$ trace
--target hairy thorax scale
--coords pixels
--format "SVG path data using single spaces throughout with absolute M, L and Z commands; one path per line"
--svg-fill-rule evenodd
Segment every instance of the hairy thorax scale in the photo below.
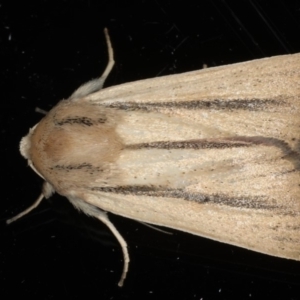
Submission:
M 111 177 L 113 171 L 111 167 L 118 157 L 123 147 L 121 139 L 115 131 L 114 124 L 117 114 L 113 115 L 108 113 L 100 113 L 93 108 L 93 105 L 85 103 L 79 103 L 70 105 L 67 100 L 58 104 L 37 126 L 32 133 L 30 139 L 29 157 L 37 171 L 44 177 L 54 186 L 56 190 L 62 194 L 71 186 L 80 186 L 84 187 L 85 183 L 89 185 L 97 180 L 99 183 L 99 174 L 103 174 L 103 183 Z

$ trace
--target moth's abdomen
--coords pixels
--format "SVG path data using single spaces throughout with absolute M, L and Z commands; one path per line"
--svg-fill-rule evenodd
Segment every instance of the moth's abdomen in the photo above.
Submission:
M 35 168 L 42 174 L 46 181 L 52 184 L 57 192 L 64 194 L 71 186 L 83 187 L 96 181 L 104 185 L 108 181 L 111 176 L 111 167 L 118 157 L 123 145 L 121 139 L 115 131 L 114 124 L 114 120 L 117 114 L 113 117 L 110 113 L 105 113 L 88 104 L 76 103 L 68 101 L 62 101 L 54 108 L 49 113 L 37 126 L 32 133 L 30 145 L 29 158 L 32 162 Z

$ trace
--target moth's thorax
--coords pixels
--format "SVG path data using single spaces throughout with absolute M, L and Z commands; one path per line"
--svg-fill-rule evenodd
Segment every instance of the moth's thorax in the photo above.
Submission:
M 29 158 L 37 171 L 61 193 L 68 188 L 70 184 L 75 186 L 79 182 L 83 183 L 85 179 L 90 183 L 99 178 L 99 174 L 103 174 L 103 180 L 110 175 L 109 165 L 113 163 L 118 157 L 123 144 L 114 127 L 114 118 L 89 104 L 83 103 L 62 101 L 48 113 L 38 124 L 31 134 L 29 134 L 30 141 Z

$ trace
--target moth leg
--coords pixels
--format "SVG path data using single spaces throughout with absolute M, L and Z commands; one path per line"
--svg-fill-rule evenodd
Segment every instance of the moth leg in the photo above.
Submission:
M 47 111 L 42 109 L 38 107 L 36 107 L 35 110 L 35 112 L 40 113 L 46 115 L 47 115 L 48 112 Z
M 118 286 L 123 286 L 124 281 L 128 272 L 129 264 L 130 260 L 126 241 L 124 239 L 116 228 L 113 224 L 109 219 L 106 212 L 105 212 L 101 210 L 97 207 L 89 203 L 85 200 L 81 198 L 74 196 L 70 195 L 68 198 L 70 202 L 74 205 L 74 207 L 80 211 L 84 212 L 86 215 L 91 216 L 96 218 L 105 224 L 110 230 L 116 238 L 118 241 L 121 247 L 123 253 L 124 263 L 123 270 Z
M 111 231 L 118 241 L 122 249 L 124 262 L 123 269 L 123 270 L 120 281 L 118 282 L 118 286 L 122 287 L 128 271 L 129 265 L 130 260 L 128 250 L 127 243 L 113 224 L 109 219 L 106 213 L 102 212 L 97 215 L 99 216 L 94 216 L 97 218 L 107 226 Z
M 47 199 L 55 192 L 53 188 L 49 183 L 45 181 L 42 188 L 42 192 L 38 198 L 32 205 L 22 212 L 12 218 L 8 219 L 5 223 L 9 224 L 13 222 L 22 217 L 31 211 L 39 205 L 44 197 Z
M 173 235 L 173 233 L 165 230 L 163 230 L 157 227 L 144 222 L 139 221 L 135 221 L 145 226 L 157 231 L 161 232 L 165 234 Z
M 31 211 L 39 205 L 44 197 L 44 195 L 42 192 L 41 194 L 35 202 L 29 207 L 25 210 L 13 217 L 7 220 L 6 223 L 9 224 L 13 222 L 22 217 Z
M 105 36 L 108 50 L 108 62 L 107 66 L 105 70 L 101 76 L 100 78 L 103 78 L 103 82 L 102 85 L 103 85 L 106 79 L 109 75 L 113 67 L 115 62 L 114 59 L 114 55 L 112 46 L 109 34 L 107 28 L 105 28 L 104 31 Z M 101 87 L 102 89 L 102 86 Z
M 115 62 L 114 60 L 113 49 L 111 43 L 111 42 L 107 28 L 105 28 L 104 31 L 107 46 L 108 50 L 108 63 L 105 70 L 101 76 L 95 79 L 89 81 L 81 86 L 71 95 L 69 99 L 72 99 L 81 98 L 99 90 L 102 89 L 106 79 L 110 73 L 113 67 Z

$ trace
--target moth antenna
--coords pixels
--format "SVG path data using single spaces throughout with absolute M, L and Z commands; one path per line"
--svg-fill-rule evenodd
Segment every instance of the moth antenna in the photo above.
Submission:
M 70 97 L 70 99 L 72 99 L 81 98 L 99 90 L 102 89 L 103 86 L 115 63 L 114 58 L 113 50 L 109 34 L 107 28 L 105 28 L 104 31 L 107 46 L 108 50 L 108 63 L 105 70 L 101 76 L 95 79 L 89 81 L 78 88 Z
M 123 254 L 124 261 L 123 270 L 121 277 L 118 283 L 118 287 L 122 287 L 125 279 L 128 272 L 129 264 L 130 260 L 128 250 L 127 244 L 123 237 L 122 236 L 113 224 L 109 219 L 106 213 L 99 213 L 97 216 L 93 215 L 96 217 L 108 227 L 111 231 L 118 241 L 121 247 Z
M 6 223 L 9 224 L 17 220 L 27 214 L 39 205 L 44 197 L 44 195 L 45 194 L 41 193 L 37 200 L 30 206 L 25 210 L 13 217 L 7 220 Z

